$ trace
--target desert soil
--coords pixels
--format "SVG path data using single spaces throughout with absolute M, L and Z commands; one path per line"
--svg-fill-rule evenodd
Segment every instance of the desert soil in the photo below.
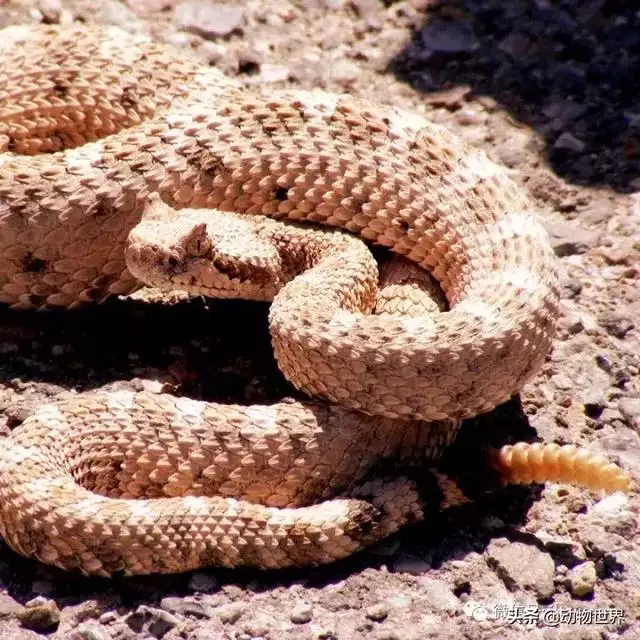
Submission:
M 249 85 L 345 91 L 415 110 L 443 124 L 508 167 L 533 198 L 548 229 L 562 269 L 562 314 L 555 348 L 540 374 L 519 398 L 468 424 L 447 458 L 453 467 L 489 439 L 525 438 L 584 445 L 621 463 L 634 477 L 640 477 L 640 287 L 640 106 L 640 13 L 632 1 L 514 0 L 398 0 L 251 0 L 234 4 L 203 1 L 118 0 L 0 0 L 0 25 L 81 21 L 120 25 L 181 47 Z M 428 520 L 347 561 L 323 568 L 272 573 L 205 570 L 179 576 L 102 580 L 71 575 L 22 558 L 0 545 L 0 638 L 17 639 L 54 638 L 96 640 L 135 638 L 385 640 L 532 638 L 538 640 L 640 638 L 639 494 L 609 496 L 557 485 L 484 491 L 482 474 L 471 471 L 469 484 L 479 494 L 477 503 Z M 153 305 L 144 299 L 120 300 L 72 314 L 13 314 L 2 309 L 0 320 L 0 426 L 6 434 L 42 403 L 94 388 L 172 390 L 211 400 L 269 401 L 292 393 L 271 359 L 264 304 L 191 301 Z

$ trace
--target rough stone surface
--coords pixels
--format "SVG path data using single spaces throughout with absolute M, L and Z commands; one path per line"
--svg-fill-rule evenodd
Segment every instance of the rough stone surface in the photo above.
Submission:
M 26 603 L 26 606 L 18 613 L 18 617 L 22 625 L 26 628 L 38 631 L 48 631 L 53 627 L 57 626 L 60 620 L 60 611 L 55 601 L 46 599 L 40 596 Z
M 244 17 L 244 11 L 241 6 L 237 6 L 214 3 L 206 0 L 197 0 L 178 5 L 175 10 L 174 17 L 177 26 L 181 29 L 187 30 L 207 38 L 214 38 L 228 35 L 242 28 Z
M 590 248 L 596 245 L 600 234 L 596 231 L 589 230 L 581 228 L 574 224 L 562 222 L 547 222 L 545 226 L 550 238 L 551 243 L 556 253 L 559 257 L 563 257 L 586 252 Z
M 313 608 L 309 604 L 303 603 L 298 603 L 292 610 L 290 616 L 291 621 L 296 624 L 303 624 L 307 623 L 311 621 L 313 617 Z
M 569 571 L 567 576 L 570 591 L 575 597 L 582 598 L 592 593 L 597 581 L 595 562 L 589 561 L 578 565 Z
M 555 566 L 551 556 L 533 546 L 518 542 L 509 543 L 506 539 L 500 538 L 491 542 L 486 553 L 487 564 L 493 569 L 511 591 L 520 589 L 533 591 L 539 600 L 545 600 L 551 597 L 555 590 L 554 582 Z

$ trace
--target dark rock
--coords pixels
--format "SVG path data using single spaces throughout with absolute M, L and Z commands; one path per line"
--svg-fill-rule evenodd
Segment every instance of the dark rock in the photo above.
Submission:
M 620 339 L 624 339 L 627 333 L 635 327 L 635 321 L 623 311 L 613 311 L 601 314 L 598 319 L 599 324 L 611 335 Z
M 219 584 L 215 577 L 214 577 L 202 572 L 194 572 L 190 578 L 189 583 L 189 588 L 195 591 L 202 592 L 210 592 L 214 591 L 218 588 Z
M 577 153 L 584 151 L 586 144 L 572 134 L 565 131 L 557 138 L 553 146 L 557 150 L 567 151 Z
M 545 221 L 544 226 L 549 235 L 551 244 L 556 254 L 560 257 L 584 253 L 589 249 L 598 243 L 600 235 L 598 232 L 581 228 L 573 224 L 564 222 L 555 222 Z
M 443 54 L 470 54 L 479 48 L 480 43 L 470 24 L 466 22 L 433 22 L 426 25 L 420 32 L 420 38 L 424 47 L 433 52 Z
M 60 620 L 60 611 L 55 601 L 46 599 L 40 596 L 28 602 L 25 606 L 17 615 L 23 627 L 36 631 L 47 631 L 58 625 Z

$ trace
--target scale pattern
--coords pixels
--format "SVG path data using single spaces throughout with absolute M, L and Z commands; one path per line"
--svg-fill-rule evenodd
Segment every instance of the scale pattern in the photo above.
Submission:
M 500 167 L 444 129 L 416 115 L 346 95 L 298 91 L 263 94 L 243 87 L 184 55 L 139 36 L 84 26 L 10 27 L 0 34 L 0 301 L 16 309 L 72 308 L 136 290 L 142 283 L 135 262 L 149 254 L 135 242 L 150 221 L 149 208 L 168 207 L 181 216 L 201 215 L 179 238 L 180 259 L 198 254 L 222 211 L 241 214 L 218 240 L 236 258 L 216 265 L 260 299 L 272 299 L 271 324 L 275 354 L 282 372 L 301 390 L 341 406 L 281 402 L 271 407 L 218 405 L 140 394 L 82 394 L 72 401 L 44 407 L 13 432 L 0 462 L 0 533 L 15 550 L 61 567 L 102 575 L 180 571 L 208 564 L 272 567 L 317 564 L 341 558 L 422 517 L 422 499 L 408 477 L 369 477 L 382 460 L 431 461 L 451 442 L 462 419 L 488 411 L 518 392 L 540 367 L 550 349 L 558 311 L 557 279 L 552 251 L 526 197 Z M 292 278 L 292 255 L 262 243 L 261 265 L 280 263 L 279 277 L 260 272 L 261 288 L 246 282 L 241 241 L 247 215 L 336 228 L 322 232 L 326 247 L 314 253 L 316 230 L 296 228 L 306 270 Z M 375 315 L 375 267 L 359 239 L 388 248 L 406 262 L 389 267 L 388 286 Z M 446 313 L 427 309 L 424 278 L 406 271 L 408 263 L 429 271 L 446 297 Z M 433 473 L 443 506 L 456 500 L 450 484 Z

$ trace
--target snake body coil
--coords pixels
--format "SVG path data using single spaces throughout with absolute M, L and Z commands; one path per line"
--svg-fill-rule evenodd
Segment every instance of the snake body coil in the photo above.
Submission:
M 297 230 L 296 242 L 279 251 L 284 263 L 305 262 L 305 272 L 255 296 L 273 300 L 271 322 L 275 354 L 282 371 L 296 387 L 344 408 L 281 403 L 272 407 L 235 407 L 134 395 L 81 395 L 74 401 L 45 407 L 11 434 L 8 454 L 0 457 L 0 532 L 14 549 L 60 566 L 103 575 L 183 570 L 205 564 L 275 566 L 316 564 L 342 557 L 423 516 L 414 484 L 405 477 L 370 479 L 367 471 L 388 457 L 432 459 L 451 441 L 461 420 L 489 410 L 516 394 L 539 369 L 550 349 L 559 307 L 553 253 L 525 195 L 498 165 L 445 130 L 416 115 L 346 95 L 298 91 L 265 94 L 245 88 L 173 50 L 115 29 L 29 26 L 4 29 L 0 39 L 0 301 L 16 309 L 72 307 L 131 292 L 143 284 L 132 270 L 136 238 L 152 193 L 172 209 L 210 209 L 334 227 L 391 250 L 434 275 L 447 299 L 448 312 L 373 315 L 375 270 L 355 240 L 338 231 Z M 206 221 L 185 231 L 180 256 L 200 255 Z M 216 268 L 238 284 L 245 272 L 217 258 Z

